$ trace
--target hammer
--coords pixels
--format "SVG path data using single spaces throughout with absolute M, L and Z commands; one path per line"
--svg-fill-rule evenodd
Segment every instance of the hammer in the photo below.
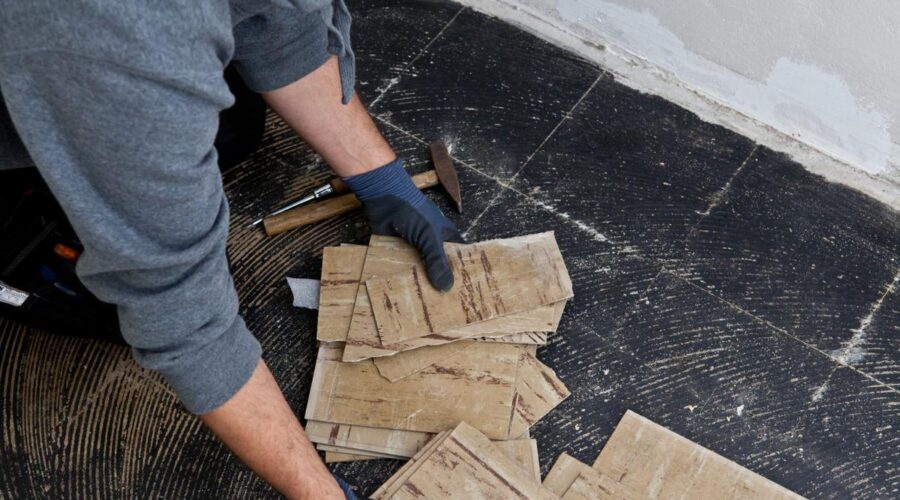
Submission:
M 317 202 L 311 203 L 264 218 L 263 223 L 267 235 L 273 236 L 295 228 L 304 226 L 326 220 L 353 211 L 362 207 L 361 203 L 354 194 L 350 193 Z M 447 149 L 443 143 L 438 141 L 429 144 L 429 151 L 435 169 L 412 176 L 412 181 L 419 189 L 423 189 L 441 185 L 453 201 L 457 211 L 461 212 L 462 206 L 462 199 L 457 174 Z M 330 187 L 336 192 L 345 192 L 349 190 L 345 184 L 338 179 L 330 181 Z

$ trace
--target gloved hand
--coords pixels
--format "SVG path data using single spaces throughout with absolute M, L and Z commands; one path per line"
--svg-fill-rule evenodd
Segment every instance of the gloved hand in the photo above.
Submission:
M 447 291 L 453 286 L 454 280 L 443 245 L 444 241 L 465 243 L 454 223 L 445 217 L 433 202 L 426 198 L 414 184 L 399 158 L 379 168 L 359 175 L 343 178 L 344 182 L 352 189 L 363 204 L 372 231 L 376 234 L 401 237 L 421 251 L 430 283 L 440 291 Z
M 338 484 L 345 496 L 347 500 L 357 500 L 357 497 L 349 484 L 340 476 L 335 474 L 334 476 Z

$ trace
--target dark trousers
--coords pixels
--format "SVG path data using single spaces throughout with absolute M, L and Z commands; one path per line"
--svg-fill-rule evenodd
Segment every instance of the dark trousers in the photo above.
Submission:
M 234 106 L 220 113 L 220 120 L 219 129 L 215 142 L 219 158 L 219 165 L 224 170 L 236 165 L 248 157 L 258 146 L 264 133 L 267 107 L 261 96 L 247 88 L 235 69 L 230 65 L 225 72 L 225 78 L 235 99 Z

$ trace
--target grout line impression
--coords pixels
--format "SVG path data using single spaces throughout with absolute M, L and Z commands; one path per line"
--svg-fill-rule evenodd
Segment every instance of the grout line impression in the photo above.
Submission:
M 512 187 L 517 177 L 557 131 L 571 116 L 574 111 L 594 88 L 604 75 L 600 73 L 587 89 L 562 117 L 551 131 L 525 160 L 511 177 L 509 181 L 501 184 L 506 189 L 512 189 L 518 193 L 524 194 Z M 464 237 L 477 226 L 483 215 L 496 205 L 501 196 L 497 196 L 491 200 L 479 215 L 474 218 L 472 222 L 463 234 Z M 561 214 L 565 219 L 570 220 L 568 214 L 559 213 L 555 208 L 548 206 L 537 200 L 532 199 L 530 196 L 528 198 L 537 204 L 556 213 Z M 596 240 L 598 235 L 602 237 L 602 241 L 607 241 L 606 237 L 584 225 L 584 229 L 594 233 L 592 236 Z M 577 226 L 580 221 L 572 220 Z
M 612 244 L 620 249 L 620 253 L 627 254 L 639 258 L 644 258 L 634 248 L 612 240 L 602 233 L 582 221 L 573 218 L 568 214 L 545 202 L 537 199 L 530 195 L 516 188 L 507 181 L 491 175 L 468 162 L 459 159 L 451 154 L 451 159 L 478 174 L 497 183 L 503 189 L 492 202 L 492 206 L 496 204 L 495 200 L 501 196 L 508 190 L 512 191 L 527 199 L 528 201 L 573 225 L 580 230 L 590 235 L 593 240 Z M 427 146 L 427 141 L 404 129 L 392 123 L 382 116 L 375 115 L 375 118 L 382 123 Z M 474 221 L 463 234 L 464 238 L 474 226 Z M 487 210 L 483 210 L 474 220 L 478 221 Z
M 881 295 L 873 304 L 870 308 L 869 313 L 862 319 L 858 328 L 851 330 L 853 335 L 842 347 L 829 352 L 838 363 L 847 366 L 852 366 L 854 359 L 859 360 L 866 354 L 862 350 L 862 346 L 866 341 L 866 330 L 881 307 L 886 298 L 893 293 L 900 278 L 900 270 L 898 270 L 892 280 Z
M 676 272 L 666 269 L 664 262 L 642 255 L 637 249 L 609 239 L 604 235 L 589 225 L 580 220 L 574 219 L 554 207 L 518 190 L 507 182 L 493 176 L 464 161 L 455 158 L 451 155 L 454 160 L 469 169 L 495 182 L 504 188 L 504 193 L 507 189 L 515 192 L 541 208 L 574 225 L 580 230 L 589 234 L 595 240 L 609 243 L 618 249 L 620 254 L 625 254 L 631 257 L 648 260 L 662 266 L 655 278 L 651 281 L 651 285 L 665 272 L 678 280 L 698 289 L 717 300 L 726 304 L 730 307 L 764 324 L 775 331 L 852 370 L 882 387 L 899 394 L 899 390 L 851 365 L 842 363 L 832 355 L 816 346 L 805 341 L 787 331 L 748 311 L 723 297 L 719 296 L 681 276 Z M 427 145 L 426 141 L 412 133 L 394 124 L 380 116 L 375 116 L 380 122 L 423 144 Z M 900 270 L 888 288 L 877 303 L 879 306 L 900 280 Z M 739 168 L 738 172 L 747 164 L 756 148 L 755 148 Z M 864 329 L 869 323 L 864 321 L 860 328 Z M 874 315 L 874 311 L 870 311 L 870 316 Z M 877 311 L 877 306 L 873 309 Z
M 430 41 L 407 63 L 403 66 L 399 72 L 378 95 L 368 106 L 371 110 L 382 98 L 383 96 L 397 84 L 408 69 L 419 59 L 424 55 L 436 40 L 440 38 L 449 27 L 466 8 L 462 6 Z
M 703 287 L 696 284 L 674 272 L 670 271 L 665 271 L 669 274 L 680 281 L 691 286 L 716 299 L 728 305 L 732 308 L 764 324 L 776 332 L 785 336 L 828 358 L 832 361 L 854 371 L 878 385 L 894 393 L 900 394 L 900 389 L 897 389 L 873 376 L 866 373 L 860 370 L 854 366 L 842 363 L 831 354 L 804 340 L 784 329 L 775 325 L 769 321 L 750 312 L 726 298 L 720 297 Z

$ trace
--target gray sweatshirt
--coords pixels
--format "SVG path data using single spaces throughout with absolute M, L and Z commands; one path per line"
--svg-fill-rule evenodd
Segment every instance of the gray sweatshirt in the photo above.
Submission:
M 353 90 L 353 57 L 349 42 L 350 19 L 342 0 L 152 0 L 0 0 L 0 92 L 4 106 L 0 106 L 0 169 L 35 164 L 65 210 L 85 248 L 76 268 L 81 280 L 100 299 L 118 305 L 121 328 L 139 364 L 162 373 L 192 413 L 206 413 L 224 403 L 246 382 L 260 359 L 260 347 L 238 314 L 238 302 L 225 254 L 229 215 L 213 143 L 218 127 L 218 114 L 234 102 L 222 75 L 225 66 L 232 61 L 251 90 L 274 90 L 297 80 L 323 63 L 332 53 L 339 56 L 345 102 Z

